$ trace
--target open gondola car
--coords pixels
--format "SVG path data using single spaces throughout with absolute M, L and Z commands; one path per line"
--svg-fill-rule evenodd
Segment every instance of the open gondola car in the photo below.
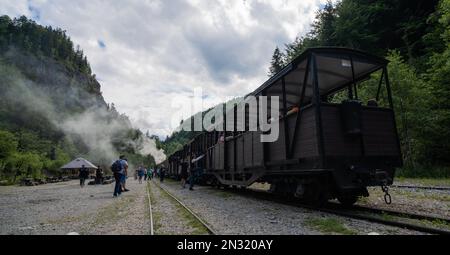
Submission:
M 344 48 L 312 48 L 307 50 L 248 96 L 279 96 L 280 113 L 278 141 L 263 144 L 260 140 L 261 131 L 233 132 L 206 132 L 199 135 L 182 151 L 174 154 L 172 167 L 176 168 L 180 160 L 192 161 L 193 154 L 198 155 L 205 153 L 204 162 L 206 173 L 214 176 L 222 185 L 235 186 L 248 186 L 255 182 L 269 182 L 273 192 L 294 195 L 309 203 L 321 203 L 329 199 L 336 198 L 343 204 L 353 204 L 359 196 L 368 196 L 367 187 L 392 185 L 395 168 L 403 166 L 393 107 L 391 91 L 387 69 L 387 60 L 356 50 Z M 372 100 L 364 102 L 357 96 L 360 83 L 371 78 L 375 72 L 380 73 Z M 387 100 L 382 100 L 381 95 L 387 96 Z M 246 127 L 250 119 L 246 115 Z M 380 104 L 386 102 L 385 107 Z

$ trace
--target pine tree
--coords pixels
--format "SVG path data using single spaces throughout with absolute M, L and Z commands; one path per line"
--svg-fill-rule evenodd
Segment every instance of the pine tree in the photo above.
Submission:
M 269 69 L 269 76 L 272 76 L 279 72 L 284 66 L 284 56 L 281 52 L 277 46 L 274 52 L 272 59 L 270 68 Z
M 322 46 L 334 46 L 336 43 L 334 29 L 334 25 L 336 18 L 336 10 L 331 1 L 328 1 L 323 9 L 318 12 L 316 16 L 316 20 L 314 22 L 312 26 L 313 28 L 311 32 L 312 36 L 318 39 L 319 44 Z

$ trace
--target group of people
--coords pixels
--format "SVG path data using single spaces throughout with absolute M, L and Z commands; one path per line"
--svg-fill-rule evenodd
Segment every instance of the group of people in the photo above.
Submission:
M 160 178 L 160 182 L 163 182 L 164 180 L 165 174 L 165 170 L 162 168 L 158 168 L 154 169 L 150 168 L 146 169 L 144 166 L 141 166 L 136 170 L 135 175 L 135 179 L 138 179 L 140 184 L 142 184 L 143 181 L 151 180 L 154 178 Z
M 147 179 L 151 180 L 153 177 L 154 172 L 153 169 L 150 168 L 146 169 L 145 167 L 141 166 L 137 169 L 134 177 L 139 179 L 139 183 L 142 184 L 143 180 L 146 181 L 147 181 Z
M 130 191 L 126 187 L 126 182 L 128 174 L 128 161 L 123 154 L 112 164 L 111 169 L 114 175 L 115 183 L 113 197 L 118 197 L 124 192 Z M 162 183 L 165 177 L 166 172 L 164 168 L 158 168 L 154 169 L 150 168 L 146 169 L 142 164 L 136 171 L 135 176 L 136 180 L 138 178 L 140 184 L 142 184 L 144 179 L 146 181 L 155 178 L 159 178 Z M 79 170 L 80 185 L 82 188 L 85 186 L 85 182 L 89 177 L 90 173 L 89 169 L 83 165 Z M 102 168 L 99 165 L 96 171 L 95 182 L 97 184 L 102 184 L 104 179 L 104 173 Z
M 80 185 L 82 189 L 85 185 L 85 182 L 87 178 L 88 180 L 90 176 L 90 172 L 89 169 L 84 166 L 86 165 L 82 165 L 80 169 L 79 168 L 79 173 Z M 104 173 L 102 168 L 99 166 L 98 166 L 95 173 L 95 184 L 103 184 L 104 177 Z

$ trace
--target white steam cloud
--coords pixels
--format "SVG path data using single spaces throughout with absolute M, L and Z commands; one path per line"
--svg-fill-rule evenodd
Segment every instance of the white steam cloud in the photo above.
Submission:
M 108 164 L 119 156 L 116 148 L 122 149 L 133 148 L 135 152 L 145 155 L 151 154 L 157 163 L 162 162 L 165 158 L 164 152 L 157 149 L 154 141 L 144 135 L 140 139 L 136 139 L 130 122 L 126 116 L 120 115 L 105 104 L 101 95 L 94 95 L 86 86 L 93 83 L 81 75 L 68 73 L 66 69 L 59 64 L 49 59 L 38 59 L 33 56 L 23 54 L 13 49 L 0 57 L 0 90 L 5 94 L 1 96 L 18 107 L 25 108 L 28 112 L 43 116 L 58 130 L 62 132 L 75 143 L 82 142 L 87 148 L 85 155 L 95 163 Z M 33 81 L 27 77 L 34 76 Z

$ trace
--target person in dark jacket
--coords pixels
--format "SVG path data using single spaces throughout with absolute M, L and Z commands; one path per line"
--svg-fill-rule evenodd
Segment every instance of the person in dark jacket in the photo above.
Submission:
M 104 177 L 104 173 L 101 167 L 99 165 L 96 171 L 96 184 L 103 184 Z
M 182 162 L 184 163 L 181 163 L 181 171 L 180 175 L 181 179 L 181 185 L 184 190 L 186 183 L 186 182 L 188 178 L 188 164 L 186 162 Z
M 113 197 L 118 197 L 126 190 L 124 186 L 125 184 L 128 166 L 127 160 L 124 155 L 121 155 L 119 159 L 115 161 L 111 167 L 111 169 L 113 172 L 115 180 L 115 184 Z
M 196 167 L 192 167 L 190 172 L 189 179 L 189 190 L 191 190 L 192 191 L 197 178 L 198 173 L 199 169 L 199 168 L 195 166 Z
M 160 176 L 160 181 L 161 183 L 164 182 L 165 173 L 165 169 L 163 168 L 160 169 L 160 173 L 159 176 L 160 174 L 159 178 Z
M 82 166 L 79 170 L 80 186 L 83 188 L 85 185 L 85 181 L 89 176 L 89 170 L 84 166 L 86 165 L 82 165 Z

